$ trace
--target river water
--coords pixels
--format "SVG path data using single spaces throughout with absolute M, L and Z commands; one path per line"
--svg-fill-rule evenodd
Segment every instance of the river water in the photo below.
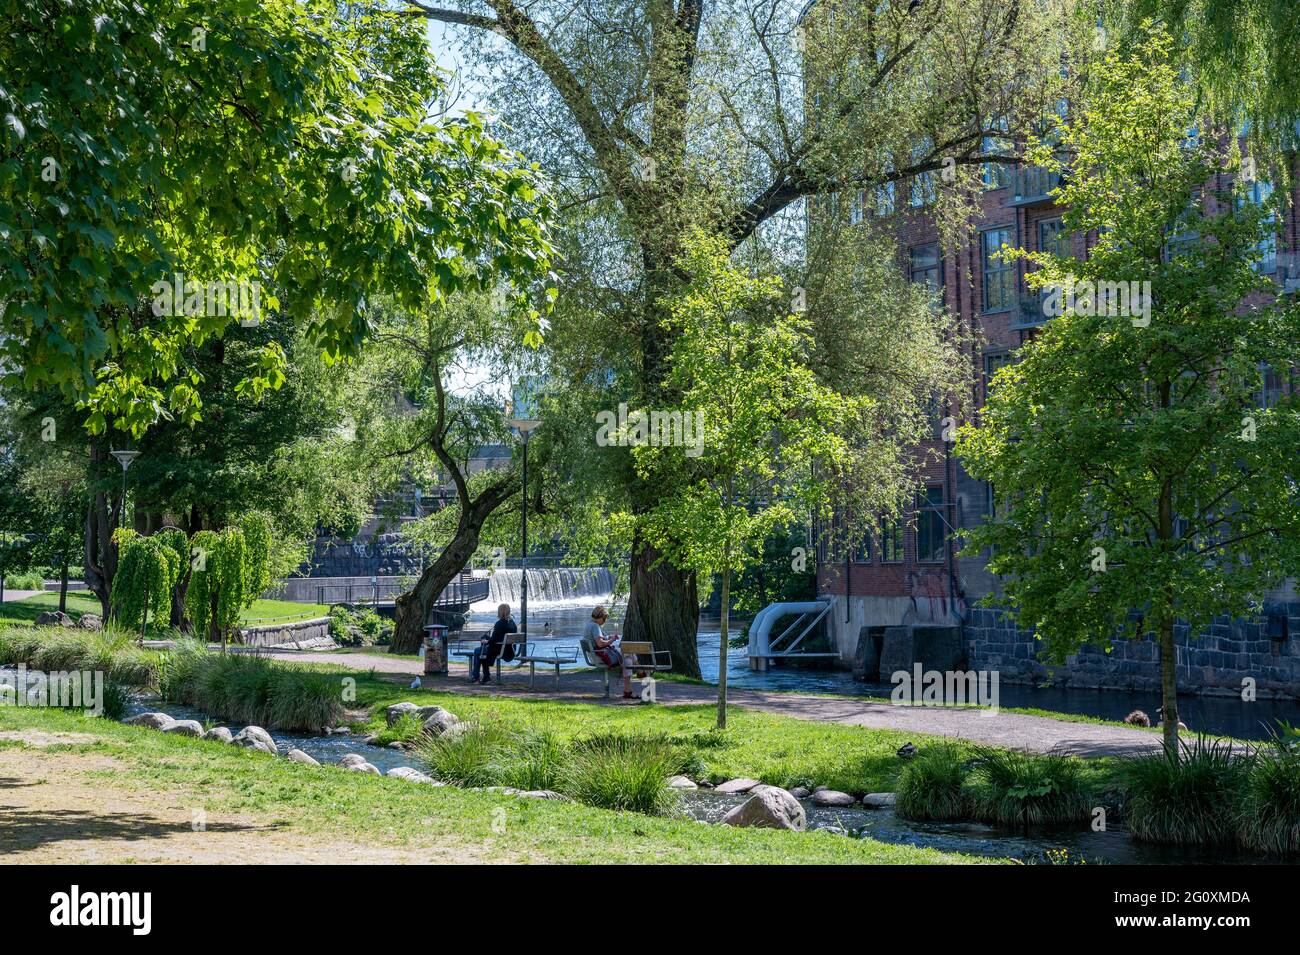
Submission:
M 1192 731 L 1257 740 L 1266 739 L 1279 718 L 1300 726 L 1300 700 L 1260 700 L 1245 702 L 1236 697 L 1186 695 L 1179 698 L 1180 718 Z M 999 685 L 1001 708 L 1033 708 L 1119 721 L 1135 709 L 1143 710 L 1154 720 L 1161 701 L 1158 692 Z M 728 685 L 736 688 L 830 694 L 888 699 L 892 685 L 864 684 L 843 670 L 778 667 L 764 672 L 750 671 L 745 648 L 728 650 Z M 528 618 L 529 635 L 543 653 L 548 646 L 577 647 L 577 637 L 596 604 L 604 604 L 612 613 L 606 631 L 621 632 L 623 609 L 607 594 L 590 594 L 560 601 L 530 603 Z M 719 668 L 719 620 L 702 618 L 697 640 L 702 676 L 706 682 L 717 683 Z M 486 601 L 471 608 L 470 621 L 480 626 L 490 626 L 495 619 L 495 601 Z M 515 619 L 519 622 L 519 606 L 512 602 Z M 585 666 L 580 656 L 573 668 Z

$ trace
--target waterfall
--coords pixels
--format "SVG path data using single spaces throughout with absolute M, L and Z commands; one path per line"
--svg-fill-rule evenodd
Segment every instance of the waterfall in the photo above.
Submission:
M 613 573 L 606 568 L 560 568 L 532 568 L 528 570 L 528 598 L 530 607 L 538 605 L 597 603 L 609 597 L 614 587 Z M 491 574 L 489 596 L 486 605 L 494 606 L 506 602 L 516 609 L 519 605 L 523 571 L 519 569 L 500 569 Z

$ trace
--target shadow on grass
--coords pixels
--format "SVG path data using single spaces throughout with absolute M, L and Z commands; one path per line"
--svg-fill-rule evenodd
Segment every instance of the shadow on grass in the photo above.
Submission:
M 78 809 L 49 809 L 33 811 L 29 808 L 0 806 L 0 855 L 67 843 L 91 840 L 110 840 L 128 842 L 151 840 L 195 832 L 194 826 L 188 822 L 173 822 L 142 814 L 120 813 L 101 815 Z M 202 827 L 204 833 L 248 831 L 269 832 L 285 828 L 283 823 L 253 825 L 213 822 Z

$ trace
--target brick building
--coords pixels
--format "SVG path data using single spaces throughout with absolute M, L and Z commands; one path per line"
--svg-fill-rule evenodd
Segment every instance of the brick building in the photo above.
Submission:
M 1088 647 L 1051 672 L 1038 658 L 1033 632 L 1019 630 L 1003 610 L 977 607 L 975 602 L 1000 588 L 981 557 L 958 557 L 952 532 L 979 524 L 992 512 L 992 488 L 965 472 L 937 425 L 920 466 L 923 489 L 912 512 L 894 526 L 885 526 L 851 553 L 820 553 L 818 583 L 820 595 L 837 597 L 828 628 L 845 666 L 854 662 L 860 640 L 872 639 L 869 628 L 910 625 L 957 628 L 965 667 L 998 671 L 1008 682 L 1053 682 L 1086 687 L 1158 688 L 1159 650 L 1152 637 L 1118 644 L 1109 655 Z M 1052 174 L 1035 167 L 985 169 L 981 209 L 960 249 L 945 253 L 934 220 L 927 215 L 924 183 L 886 194 L 860 195 L 838 205 L 851 224 L 867 206 L 896 224 L 899 265 L 911 279 L 940 289 L 943 304 L 979 332 L 978 354 L 971 356 L 976 373 L 966 396 L 976 415 L 988 392 L 990 378 L 1046 322 L 1039 292 L 1028 290 L 1023 262 L 1001 263 L 993 256 L 1002 244 L 1039 251 L 1053 248 L 1085 258 L 1094 237 L 1064 232 L 1059 208 L 1049 196 L 1056 183 Z M 1185 626 L 1177 631 L 1180 685 L 1193 692 L 1240 692 L 1243 677 L 1255 678 L 1261 695 L 1300 696 L 1300 599 L 1293 583 L 1264 597 L 1264 615 L 1256 620 L 1219 619 L 1209 632 L 1192 639 Z M 1258 268 L 1274 276 L 1280 290 L 1300 291 L 1300 220 L 1295 211 L 1299 188 Z M 1265 400 L 1284 389 L 1281 381 L 1270 379 Z M 1268 192 L 1267 184 L 1256 184 L 1256 199 Z

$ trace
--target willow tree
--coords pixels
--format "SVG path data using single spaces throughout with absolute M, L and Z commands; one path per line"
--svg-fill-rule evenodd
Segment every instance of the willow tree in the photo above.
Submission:
M 830 0 L 810 6 L 799 20 L 795 6 L 775 0 L 587 0 L 522 4 L 511 0 L 423 0 L 404 5 L 404 15 L 447 23 L 461 40 L 466 69 L 510 122 L 515 142 L 552 174 L 570 230 L 564 239 L 565 269 L 551 338 L 566 339 L 562 319 L 579 322 L 564 383 L 571 408 L 582 412 L 567 447 L 576 455 L 601 457 L 590 422 L 593 410 L 610 410 L 620 399 L 645 409 L 673 400 L 666 370 L 675 335 L 664 320 L 683 277 L 675 265 L 692 228 L 723 235 L 730 252 L 787 240 L 813 198 L 846 211 L 853 196 L 895 190 L 900 213 L 914 183 L 944 194 L 969 195 L 983 163 L 1013 159 L 1024 129 L 1050 111 L 1058 96 L 1066 36 L 1062 5 L 1050 0 Z M 671 650 L 679 670 L 698 673 L 695 645 L 699 598 L 695 572 L 662 559 L 665 552 L 636 527 L 631 530 L 630 593 L 625 635 Z M 660 489 L 640 477 L 625 454 L 604 456 L 603 476 L 590 482 L 609 494 L 610 506 L 644 516 L 655 507 Z M 918 406 L 935 390 L 928 382 L 907 399 Z M 602 362 L 582 361 L 583 347 Z M 871 319 L 889 326 L 888 312 Z

